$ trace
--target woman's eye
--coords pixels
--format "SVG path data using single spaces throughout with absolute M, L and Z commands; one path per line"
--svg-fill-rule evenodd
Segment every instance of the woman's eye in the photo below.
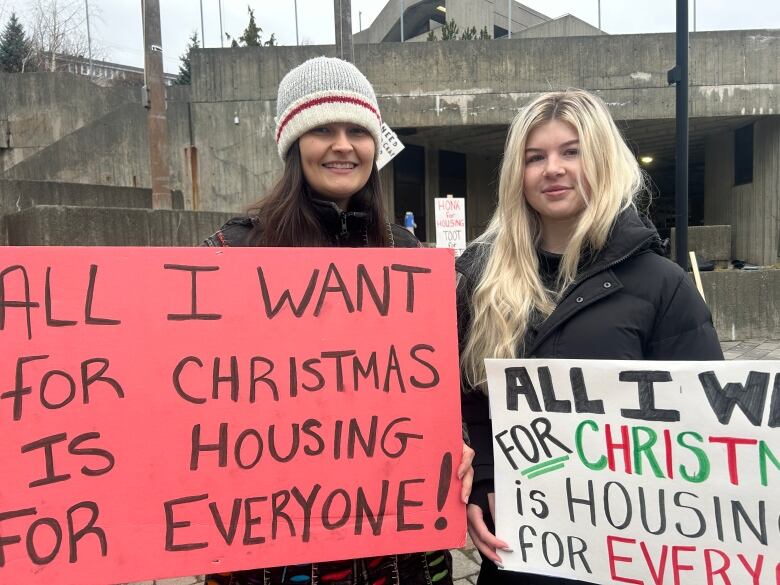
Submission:
M 354 127 L 350 129 L 350 133 L 356 135 L 363 136 L 368 134 L 367 130 L 361 127 Z
M 526 164 L 529 164 L 540 161 L 543 159 L 543 155 L 535 154 L 537 155 L 532 155 L 526 158 Z
M 579 149 L 573 148 L 569 149 L 567 149 L 564 153 L 565 156 L 571 157 L 575 157 L 579 155 Z
M 310 132 L 317 134 L 326 134 L 330 131 L 328 127 L 315 127 L 317 128 L 313 128 Z

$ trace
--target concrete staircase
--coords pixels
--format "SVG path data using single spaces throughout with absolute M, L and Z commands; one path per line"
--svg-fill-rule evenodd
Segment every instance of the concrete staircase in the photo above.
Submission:
M 228 213 L 184 210 L 182 192 L 173 192 L 173 210 L 152 210 L 151 189 L 42 181 L 0 179 L 0 244 L 15 246 L 51 245 L 108 246 L 191 246 L 200 242 L 234 214 Z

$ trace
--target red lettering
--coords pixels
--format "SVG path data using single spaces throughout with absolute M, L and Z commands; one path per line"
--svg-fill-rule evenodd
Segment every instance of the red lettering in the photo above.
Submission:
M 620 556 L 616 555 L 613 549 L 613 542 L 632 544 L 636 543 L 636 539 L 628 539 L 610 535 L 607 538 L 607 545 L 611 578 L 614 581 L 636 585 L 644 585 L 644 581 L 618 576 L 616 572 L 616 562 L 625 562 L 629 563 L 633 562 L 632 557 Z
M 622 451 L 623 455 L 625 473 L 632 474 L 631 454 L 628 425 L 620 425 L 622 443 L 616 443 L 612 437 L 610 424 L 605 424 L 605 435 L 607 448 L 608 464 L 610 470 L 616 471 L 614 452 L 615 450 Z
M 725 553 L 717 549 L 705 549 L 704 552 L 706 573 L 707 575 L 707 585 L 714 585 L 713 576 L 719 575 L 725 585 L 731 585 L 731 582 L 727 574 L 727 571 L 730 565 L 730 559 Z M 721 557 L 722 566 L 714 570 L 711 556 L 713 552 L 717 554 Z
M 640 541 L 640 547 L 652 577 L 655 585 L 663 585 L 663 580 L 666 566 L 666 562 L 668 550 L 668 545 L 662 545 L 661 550 L 661 556 L 659 562 L 659 566 L 658 570 L 654 567 L 650 553 L 644 541 Z
M 695 552 L 697 547 L 691 546 L 672 546 L 672 564 L 674 575 L 674 585 L 680 585 L 680 572 L 685 571 L 693 571 L 693 565 L 685 565 L 681 564 L 678 557 L 678 553 L 683 552 Z
M 674 469 L 672 453 L 672 441 L 671 434 L 669 429 L 664 429 L 663 433 L 666 458 L 665 456 L 667 478 L 672 479 L 674 478 Z
M 737 556 L 745 568 L 752 578 L 753 585 L 759 585 L 759 581 L 763 566 L 764 556 L 761 554 L 758 555 L 756 561 L 755 566 L 750 565 L 743 555 L 740 552 Z
M 725 444 L 727 447 L 727 456 L 730 482 L 734 485 L 738 485 L 738 473 L 736 451 L 736 445 L 752 445 L 757 444 L 757 440 L 753 439 L 729 437 L 709 437 L 709 442 Z

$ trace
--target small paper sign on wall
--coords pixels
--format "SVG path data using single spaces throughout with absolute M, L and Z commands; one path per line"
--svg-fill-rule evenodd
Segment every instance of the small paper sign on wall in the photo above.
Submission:
M 780 362 L 678 362 L 559 360 L 486 360 L 493 430 L 497 536 L 508 543 L 513 553 L 499 551 L 504 567 L 513 571 L 550 575 L 594 583 L 626 583 L 638 585 L 731 584 L 777 585 L 780 573 Z
M 436 234 L 436 247 L 454 249 L 457 257 L 466 249 L 466 229 L 465 198 L 459 198 L 448 196 L 444 198 L 434 198 Z
M 381 142 L 376 164 L 379 171 L 385 166 L 405 148 L 396 134 L 387 124 L 383 123 L 381 127 Z

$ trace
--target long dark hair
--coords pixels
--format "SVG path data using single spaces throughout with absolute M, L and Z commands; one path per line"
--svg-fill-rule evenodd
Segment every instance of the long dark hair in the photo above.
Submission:
M 283 174 L 267 195 L 249 207 L 249 215 L 258 218 L 248 238 L 248 245 L 275 247 L 312 247 L 332 245 L 332 240 L 324 230 L 315 213 L 311 198 L 313 194 L 304 177 L 299 146 L 296 140 L 286 155 Z M 390 245 L 380 183 L 377 168 L 375 164 L 365 186 L 351 198 L 349 203 L 350 211 L 359 211 L 368 214 L 366 240 L 368 245 L 374 247 L 386 247 Z

